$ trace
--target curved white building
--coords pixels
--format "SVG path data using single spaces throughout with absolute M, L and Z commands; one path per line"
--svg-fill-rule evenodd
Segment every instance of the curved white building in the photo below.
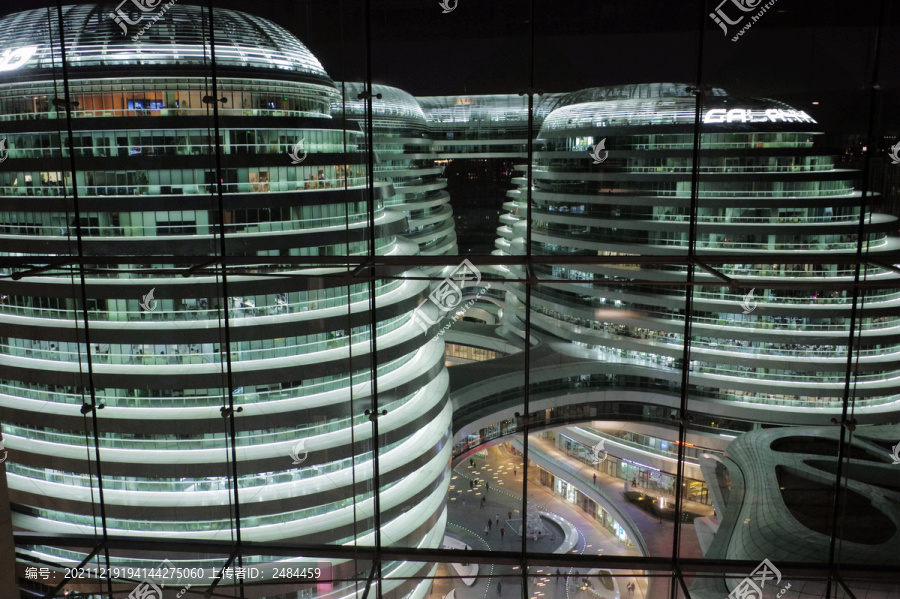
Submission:
M 376 319 L 379 418 L 380 530 L 383 545 L 438 547 L 443 536 L 451 419 L 442 342 L 424 336 L 409 314 L 428 293 L 427 281 L 387 280 L 352 285 L 328 275 L 347 271 L 335 268 L 229 275 L 226 286 L 214 272 L 200 269 L 187 278 L 143 256 L 218 256 L 220 227 L 228 256 L 330 256 L 366 254 L 372 230 L 377 254 L 418 252 L 416 244 L 397 237 L 406 232 L 405 214 L 382 206 L 389 186 L 376 183 L 374 229 L 369 225 L 363 131 L 344 128 L 329 112 L 341 95 L 314 55 L 286 30 L 268 21 L 234 11 L 216 10 L 213 18 L 219 98 L 218 140 L 214 136 L 207 12 L 199 7 L 174 4 L 136 40 L 109 18 L 109 6 L 64 6 L 65 31 L 78 33 L 66 47 L 75 174 L 69 170 L 64 102 L 58 99 L 61 58 L 55 10 L 29 10 L 0 19 L 0 34 L 9 46 L 28 49 L 14 68 L 0 73 L 0 114 L 10 154 L 0 167 L 0 256 L 32 256 L 36 265 L 52 256 L 78 256 L 78 232 L 87 264 L 83 289 L 75 272 L 61 269 L 9 279 L 14 269 L 5 268 L 0 313 L 0 411 L 14 526 L 25 531 L 147 537 L 174 540 L 256 541 L 372 545 L 375 527 L 372 425 L 363 411 L 371 407 L 371 316 Z M 385 563 L 385 593 L 395 597 L 420 596 L 428 585 L 410 577 L 428 575 L 429 564 Z M 32 556 L 73 566 L 85 552 L 42 545 L 26 552 Z M 123 256 L 119 269 L 92 268 L 89 256 Z M 357 575 L 353 561 L 335 565 L 334 578 L 344 581 Z M 113 564 L 151 568 L 149 561 L 113 554 Z M 228 415 L 228 365 L 237 414 Z M 221 561 L 185 560 L 179 566 L 222 566 Z M 91 387 L 96 391 L 97 429 L 92 424 Z M 222 185 L 224 214 L 218 208 L 217 181 Z M 79 215 L 69 191 L 77 186 Z M 442 229 L 446 249 L 454 235 Z M 336 583 L 334 597 L 349 591 Z
M 825 252 L 836 260 L 856 257 L 860 193 L 853 185 L 858 173 L 841 169 L 813 143 L 820 130 L 812 116 L 773 100 L 732 97 L 715 88 L 704 106 L 700 146 L 697 254 L 732 253 L 735 262 L 715 268 L 743 285 L 733 289 L 725 285 L 695 287 L 691 345 L 690 397 L 731 406 L 731 416 L 755 420 L 774 406 L 839 413 L 846 369 L 852 296 L 833 289 L 834 282 L 852 282 L 852 266 L 778 264 L 769 255 L 778 252 L 818 258 Z M 533 168 L 532 251 L 533 255 L 592 256 L 687 255 L 695 100 L 683 84 L 648 84 L 584 90 L 570 94 L 545 118 L 537 138 Z M 671 284 L 686 280 L 684 266 L 624 265 L 535 266 L 535 273 L 549 283 L 533 288 L 531 326 L 572 343 L 584 357 L 654 366 L 664 378 L 681 364 L 684 338 L 684 290 Z M 900 396 L 897 380 L 900 336 L 898 274 L 871 264 L 863 276 L 883 284 L 860 304 L 858 378 L 855 383 L 856 414 L 889 421 Z M 525 254 L 526 194 L 524 177 L 519 188 L 510 192 L 495 254 Z M 897 248 L 897 239 L 886 235 L 898 226 L 893 216 L 865 214 L 865 254 L 871 259 Z M 505 315 L 508 328 L 522 332 L 524 291 L 514 286 Z M 697 268 L 697 281 L 722 282 L 714 274 Z M 650 287 L 627 283 L 636 279 L 670 284 Z M 796 280 L 796 290 L 783 284 Z
M 424 255 L 458 254 L 452 210 L 446 180 L 442 178 L 443 167 L 435 163 L 434 145 L 425 115 L 416 98 L 400 89 L 384 85 L 373 85 L 372 113 L 374 165 L 376 181 L 389 184 L 393 193 L 384 198 L 384 206 L 404 212 L 409 222 L 404 237 L 418 245 L 420 253 Z M 365 89 L 365 84 L 357 82 L 336 83 L 344 92 L 343 102 L 333 102 L 332 113 L 338 113 L 343 108 L 348 119 L 358 123 L 361 129 L 365 128 L 366 112 L 365 102 L 358 97 Z

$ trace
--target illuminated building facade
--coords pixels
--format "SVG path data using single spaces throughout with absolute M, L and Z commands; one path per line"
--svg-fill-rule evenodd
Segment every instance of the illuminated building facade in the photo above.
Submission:
M 22 587 L 24 564 L 74 565 L 95 550 L 94 563 L 151 567 L 162 553 L 177 566 L 253 565 L 290 556 L 334 563 L 329 582 L 297 589 L 296 581 L 227 589 L 226 595 L 283 599 L 371 597 L 450 599 L 452 567 L 479 564 L 477 593 L 531 597 L 580 598 L 574 568 L 601 582 L 631 568 L 650 581 L 636 596 L 720 598 L 734 587 L 722 583 L 705 595 L 683 584 L 696 573 L 698 527 L 628 524 L 617 493 L 603 493 L 591 473 L 637 479 L 651 469 L 651 490 L 731 510 L 721 536 L 707 525 L 704 572 L 736 573 L 728 559 L 758 559 L 779 536 L 759 527 L 776 498 L 777 473 L 751 472 L 743 512 L 714 494 L 730 489 L 725 470 L 756 463 L 751 442 L 736 445 L 734 462 L 720 468 L 702 454 L 725 452 L 735 435 L 755 429 L 817 424 L 835 441 L 825 449 L 854 453 L 843 431 L 896 420 L 897 220 L 872 209 L 857 186 L 860 174 L 840 167 L 817 140 L 822 128 L 810 114 L 772 100 L 734 97 L 708 88 L 700 106 L 685 84 L 639 84 L 533 97 L 515 94 L 419 98 L 384 85 L 335 84 L 315 56 L 289 32 L 264 18 L 177 2 L 136 26 L 109 14 L 140 17 L 136 0 L 125 6 L 67 6 L 60 24 L 53 9 L 27 11 L 0 18 L 0 173 L 0 411 L 3 482 L 9 484 L 15 533 L 0 519 L 0 556 L 13 555 Z M 467 540 L 501 552 L 441 553 L 462 506 L 450 500 L 477 489 L 450 470 L 483 445 L 509 434 L 519 470 L 490 493 L 514 501 L 523 518 L 541 521 L 527 492 L 551 485 L 564 501 L 608 520 L 605 529 L 655 559 L 621 561 L 567 528 L 565 553 L 533 552 L 530 539 L 480 535 L 483 515 Z M 440 339 L 412 316 L 459 259 L 441 167 L 454 158 L 475 159 L 484 175 L 493 160 L 519 160 L 525 176 L 508 196 L 493 257 L 472 255 L 492 290 Z M 275 16 L 338 48 L 345 80 L 385 65 L 380 27 L 393 21 L 387 0 L 363 19 L 331 2 L 287 2 L 297 14 Z M 778 554 L 777 560 L 809 559 L 798 577 L 843 575 L 874 552 L 897 563 L 893 545 L 823 557 L 831 535 Z M 812 484 L 791 498 L 820 494 L 819 517 L 846 486 L 876 494 L 866 471 L 842 478 L 830 464 L 794 464 Z M 524 91 L 541 84 L 487 53 L 483 63 L 510 76 L 490 88 Z M 564 25 L 566 33 L 581 26 L 550 2 L 544 18 L 510 19 L 515 29 Z M 865 446 L 886 474 L 891 431 Z M 397 2 L 402 28 L 429 36 L 433 27 L 405 27 L 419 8 Z M 448 16 L 432 3 L 429 18 L 450 21 L 485 9 L 471 4 Z M 586 74 L 595 65 L 583 54 L 602 45 L 573 48 Z M 539 43 L 541 60 L 554 65 L 555 45 Z M 897 540 L 882 518 L 873 518 L 887 544 Z M 769 69 L 806 68 L 802 61 L 771 61 Z M 749 518 L 753 523 L 727 547 L 724 538 Z M 794 526 L 790 533 L 829 535 L 828 529 Z M 75 582 L 65 589 L 94 595 L 97 587 Z M 597 440 L 608 441 L 608 457 L 598 466 Z M 447 372 L 444 357 L 466 363 Z
M 87 257 L 83 285 L 65 274 L 30 272 L 2 282 L 0 361 L 0 410 L 14 527 L 27 531 L 168 539 L 373 545 L 378 527 L 382 544 L 439 547 L 445 520 L 450 418 L 442 342 L 429 340 L 408 316 L 429 291 L 427 281 L 398 279 L 348 284 L 341 268 L 326 264 L 309 269 L 250 269 L 224 279 L 219 269 L 176 269 L 166 262 L 149 264 L 141 256 L 323 256 L 419 252 L 416 242 L 405 241 L 406 215 L 383 205 L 389 185 L 377 182 L 372 199 L 367 193 L 363 131 L 333 111 L 341 94 L 310 50 L 276 24 L 239 12 L 216 10 L 214 28 L 218 82 L 214 93 L 201 71 L 210 61 L 208 15 L 200 7 L 177 4 L 136 41 L 122 34 L 104 6 L 68 6 L 63 9 L 68 40 L 63 57 L 47 10 L 25 11 L 0 20 L 0 37 L 18 49 L 16 63 L 0 75 L 0 105 L 9 153 L 0 170 L 0 252 L 36 263 L 80 253 Z M 380 511 L 375 515 L 372 429 L 364 410 L 372 408 L 371 368 L 378 372 Z M 42 545 L 27 549 L 28 557 L 77 564 L 87 552 Z M 420 576 L 432 570 L 428 564 L 384 562 L 385 575 Z M 427 584 L 398 579 L 383 586 L 388 595 L 420 596 Z M 153 567 L 152 559 L 112 553 L 113 566 Z M 53 77 L 67 60 L 71 123 L 66 120 L 65 94 Z M 342 579 L 356 576 L 354 561 L 336 560 L 334 576 Z M 220 561 L 170 556 L 179 567 L 221 565 Z M 91 257 L 119 256 L 120 264 L 90 265 Z M 442 229 L 440 252 L 454 247 L 452 233 Z
M 425 114 L 416 99 L 405 91 L 385 85 L 373 85 L 372 111 L 374 166 L 376 180 L 390 185 L 393 194 L 384 199 L 384 206 L 403 212 L 407 216 L 408 228 L 404 236 L 418 245 L 420 253 L 424 255 L 457 254 L 458 250 L 453 222 L 453 212 L 449 204 L 450 197 L 446 190 L 446 180 L 441 179 L 443 168 L 436 164 L 433 143 Z M 366 119 L 366 103 L 358 97 L 365 89 L 364 83 L 343 83 L 344 95 L 343 103 L 334 103 L 332 109 L 336 113 L 343 109 L 348 117 L 364 127 Z
M 818 126 L 810 115 L 773 100 L 734 98 L 715 88 L 707 97 L 699 148 L 696 250 L 699 259 L 716 252 L 734 256 L 734 262 L 695 272 L 698 281 L 741 279 L 742 288 L 704 287 L 694 290 L 690 347 L 691 397 L 725 407 L 712 412 L 759 421 L 779 421 L 767 407 L 799 413 L 833 415 L 840 412 L 853 298 L 845 292 L 827 290 L 831 281 L 852 281 L 852 268 L 836 265 L 788 265 L 767 257 L 778 254 L 853 256 L 861 219 L 864 223 L 865 251 L 872 256 L 897 250 L 897 239 L 887 235 L 898 226 L 896 217 L 876 213 L 859 215 L 860 191 L 853 186 L 854 172 L 835 167 L 833 158 L 814 149 Z M 689 247 L 695 99 L 684 84 L 657 84 L 575 91 L 542 122 L 534 159 L 531 250 L 534 255 L 605 256 L 686 255 Z M 578 267 L 534 266 L 544 284 L 533 288 L 531 323 L 536 330 L 568 341 L 599 360 L 644 365 L 659 373 L 676 372 L 682 364 L 684 333 L 685 267 L 619 264 Z M 876 422 L 891 418 L 889 405 L 898 400 L 896 318 L 884 310 L 900 301 L 894 292 L 870 299 L 858 316 L 861 375 L 855 386 L 856 413 Z M 498 255 L 522 255 L 526 250 L 526 189 L 511 190 L 497 243 Z M 513 287 L 504 312 L 507 328 L 523 331 L 522 289 Z M 863 276 L 893 284 L 897 273 L 871 265 Z M 658 287 L 627 283 L 636 279 L 664 284 Z M 787 281 L 821 284 L 785 288 Z

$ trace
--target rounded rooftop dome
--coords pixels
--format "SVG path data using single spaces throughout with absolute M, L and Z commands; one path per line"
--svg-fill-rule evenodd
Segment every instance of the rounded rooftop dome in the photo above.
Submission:
M 693 94 L 687 90 L 692 86 L 685 83 L 645 83 L 641 84 L 635 84 L 588 88 L 566 94 L 561 97 L 560 105 L 566 105 L 605 100 L 632 100 L 656 98 L 689 97 L 694 98 Z M 711 88 L 708 94 L 714 96 L 727 96 L 726 92 L 720 88 Z
M 543 119 L 554 110 L 562 107 L 593 102 L 620 100 L 633 100 L 663 98 L 694 98 L 693 94 L 688 91 L 691 86 L 685 83 L 645 83 L 587 88 L 568 93 L 550 94 L 545 95 L 535 106 L 535 118 Z M 726 92 L 720 88 L 711 88 L 708 94 L 714 96 L 727 96 Z
M 160 0 L 132 0 L 122 4 L 69 5 L 62 8 L 66 37 L 66 56 L 69 68 L 101 67 L 130 69 L 137 65 L 171 65 L 183 68 L 187 65 L 209 65 L 211 58 L 207 42 L 210 37 L 208 12 L 205 8 Z M 290 32 L 266 19 L 232 10 L 214 9 L 213 28 L 216 66 L 270 69 L 295 73 L 330 85 L 331 81 L 318 59 Z M 44 69 L 60 69 L 61 61 L 56 8 L 27 10 L 0 18 L 0 38 L 12 53 L 0 70 L 0 77 L 35 75 Z
M 373 115 L 377 117 L 387 117 L 415 121 L 424 125 L 426 121 L 426 116 L 416 98 L 404 90 L 386 85 L 373 84 L 373 94 L 380 94 L 382 98 L 374 98 L 372 103 Z M 344 82 L 345 89 L 344 108 L 347 115 L 354 116 L 365 116 L 366 112 L 365 101 L 357 96 L 367 88 L 363 82 Z M 340 100 L 332 103 L 332 113 L 339 113 L 341 109 Z M 337 88 L 341 87 L 342 83 L 336 83 Z
M 436 96 L 419 98 L 419 103 L 425 108 L 428 120 L 433 125 L 460 123 L 472 124 L 477 123 L 487 124 L 494 123 L 504 123 L 508 125 L 514 123 L 528 123 L 528 104 L 527 99 L 517 95 L 501 95 L 451 96 Z
M 592 128 L 602 128 L 632 126 L 693 125 L 696 118 L 696 97 L 684 92 L 685 87 L 679 84 L 668 84 L 667 88 L 660 89 L 655 93 L 610 93 L 607 100 L 599 99 L 603 90 L 617 88 L 600 88 L 580 91 L 569 95 L 574 102 L 560 102 L 560 106 L 550 112 L 543 122 L 539 138 L 551 137 L 560 134 L 555 132 Z M 750 98 L 731 96 L 714 87 L 705 103 L 703 119 L 704 126 L 721 125 L 730 129 L 758 129 L 762 127 L 792 130 L 798 128 L 808 132 L 810 123 L 817 123 L 809 115 L 777 100 L 765 98 Z M 622 86 L 626 88 L 650 88 L 649 84 L 637 86 Z

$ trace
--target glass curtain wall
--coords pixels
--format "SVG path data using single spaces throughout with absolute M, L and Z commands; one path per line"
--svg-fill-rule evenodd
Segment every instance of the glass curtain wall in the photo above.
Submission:
M 512 596 L 529 599 L 892 597 L 900 593 L 898 339 L 900 308 L 899 14 L 888 0 L 824 6 L 811 0 L 653 2 L 320 1 L 134 0 L 117 3 L 39 1 L 0 8 L 0 568 L 0 597 L 175 598 L 187 597 L 465 599 Z

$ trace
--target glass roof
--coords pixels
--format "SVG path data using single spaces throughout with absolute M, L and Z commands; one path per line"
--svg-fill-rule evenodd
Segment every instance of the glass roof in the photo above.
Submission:
M 415 97 L 405 91 L 391 86 L 374 84 L 373 93 L 382 95 L 381 99 L 376 98 L 373 102 L 373 115 L 378 116 L 412 120 L 425 124 L 426 116 Z M 365 84 L 360 82 L 344 82 L 345 90 L 344 108 L 348 115 L 365 115 L 365 100 L 358 99 L 358 95 L 366 88 Z M 332 113 L 340 113 L 342 104 L 338 101 L 332 104 Z M 339 89 L 343 85 L 339 82 L 335 83 Z
M 127 3 L 122 6 L 125 16 L 135 25 L 115 21 L 114 5 L 63 6 L 67 44 L 66 53 L 70 68 L 108 66 L 177 64 L 181 66 L 191 64 L 208 65 L 210 60 L 208 13 L 200 6 L 162 3 L 159 10 L 127 12 L 131 4 Z M 266 19 L 231 10 L 215 9 L 215 51 L 217 65 L 274 69 L 297 72 L 328 80 L 328 75 L 317 58 L 290 32 Z M 0 20 L 0 36 L 6 47 L 20 54 L 15 61 L 7 64 L 2 75 L 25 74 L 36 69 L 60 68 L 59 35 L 54 8 L 49 19 L 47 9 L 35 9 L 12 14 Z

